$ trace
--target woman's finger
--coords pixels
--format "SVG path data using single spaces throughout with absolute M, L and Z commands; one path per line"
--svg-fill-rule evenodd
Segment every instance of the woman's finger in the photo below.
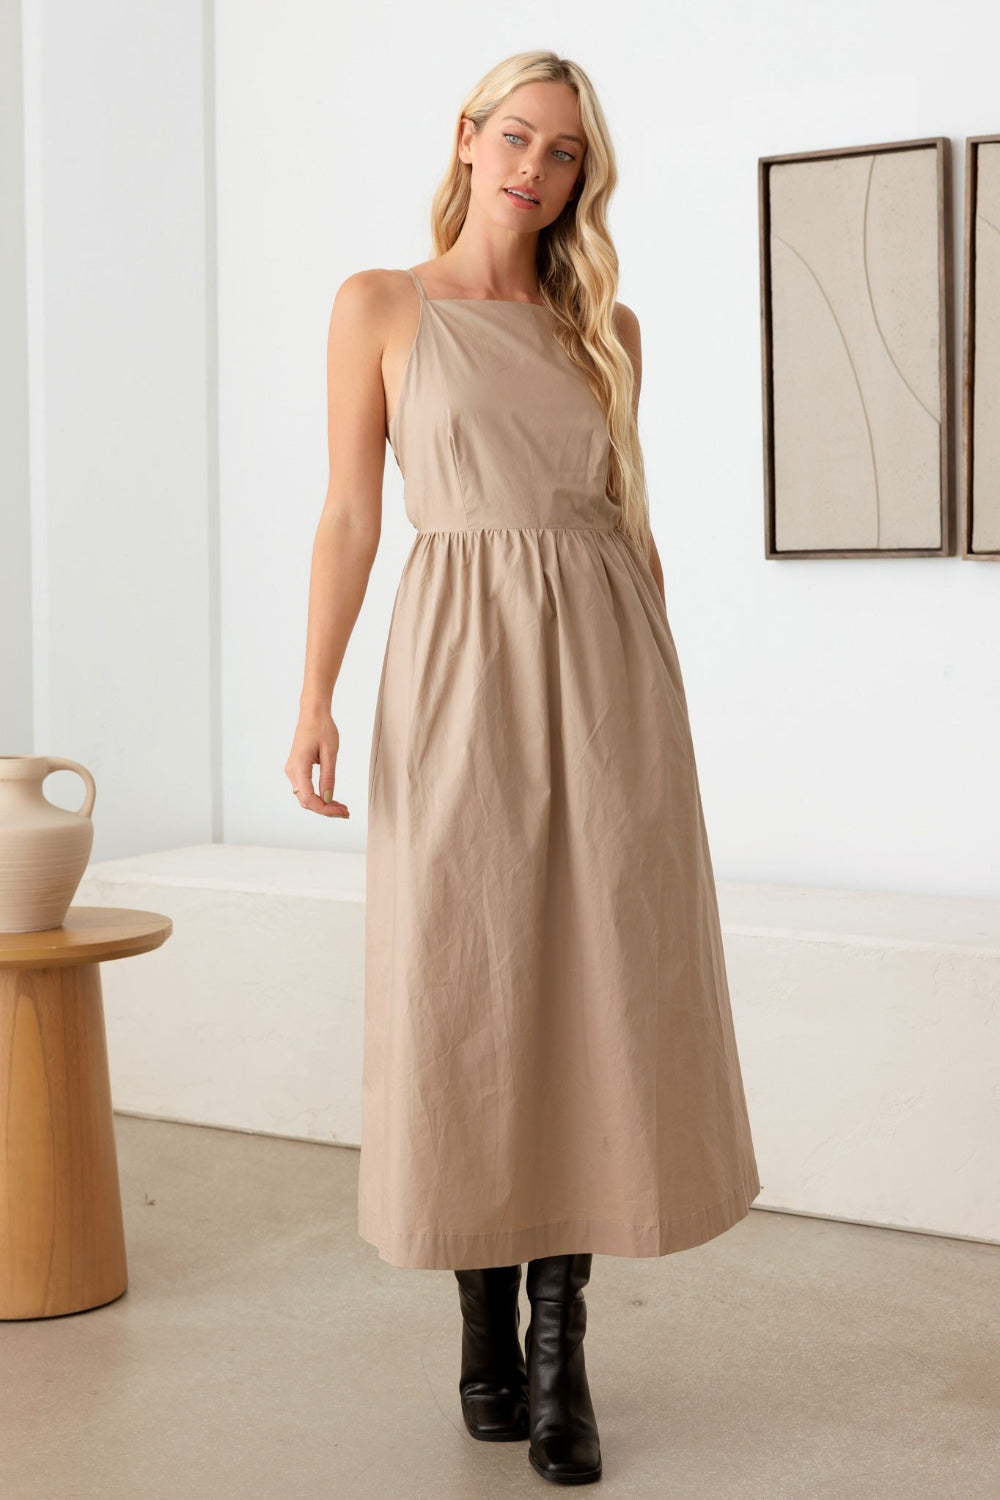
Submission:
M 326 811 L 333 816 L 349 816 L 349 811 L 344 803 L 334 800 L 336 748 L 325 742 L 320 747 L 320 765 L 319 796 Z

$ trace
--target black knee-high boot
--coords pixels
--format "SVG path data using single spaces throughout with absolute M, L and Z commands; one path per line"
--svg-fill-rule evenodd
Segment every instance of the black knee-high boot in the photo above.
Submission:
M 532 1312 L 524 1339 L 529 1386 L 529 1459 L 536 1472 L 557 1483 L 580 1484 L 600 1479 L 602 1467 L 599 1437 L 585 1366 L 583 1342 L 587 1319 L 583 1290 L 591 1274 L 592 1254 L 547 1256 L 527 1262 L 526 1289 Z
M 520 1317 L 518 1299 L 522 1265 L 456 1270 L 463 1320 L 462 1359 L 459 1386 L 463 1415 L 468 1431 L 478 1439 L 498 1441 L 525 1439 L 528 1435 L 528 1391 L 526 1367 L 518 1333 Z

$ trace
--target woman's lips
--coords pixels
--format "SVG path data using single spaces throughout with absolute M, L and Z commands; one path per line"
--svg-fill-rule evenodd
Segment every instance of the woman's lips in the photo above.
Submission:
M 517 193 L 505 188 L 504 191 L 509 200 L 517 206 L 528 209 L 534 208 L 540 206 L 538 202 L 530 201 L 517 195 Z

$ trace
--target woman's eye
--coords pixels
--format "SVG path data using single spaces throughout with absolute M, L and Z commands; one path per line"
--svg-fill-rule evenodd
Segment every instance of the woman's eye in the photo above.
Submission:
M 508 140 L 521 141 L 524 139 L 515 133 L 503 133 L 504 138 Z M 562 156 L 565 160 L 570 161 L 574 159 L 571 153 L 558 149 L 558 154 Z

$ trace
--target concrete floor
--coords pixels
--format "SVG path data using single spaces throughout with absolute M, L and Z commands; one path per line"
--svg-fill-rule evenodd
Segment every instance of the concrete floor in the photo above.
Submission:
M 461 1322 L 453 1272 L 402 1270 L 383 1263 L 356 1231 L 357 1151 L 115 1115 L 131 1284 L 123 1298 L 102 1308 L 60 1318 L 0 1323 L 0 1488 L 5 1500 L 456 1500 L 565 1494 L 529 1468 L 526 1444 L 477 1443 L 464 1430 L 457 1392 Z M 1000 1247 L 753 1210 L 747 1219 L 707 1245 L 658 1259 L 595 1257 L 588 1299 L 587 1366 L 602 1442 L 604 1478 L 585 1492 L 638 1500 L 950 1500 L 1000 1496 Z

